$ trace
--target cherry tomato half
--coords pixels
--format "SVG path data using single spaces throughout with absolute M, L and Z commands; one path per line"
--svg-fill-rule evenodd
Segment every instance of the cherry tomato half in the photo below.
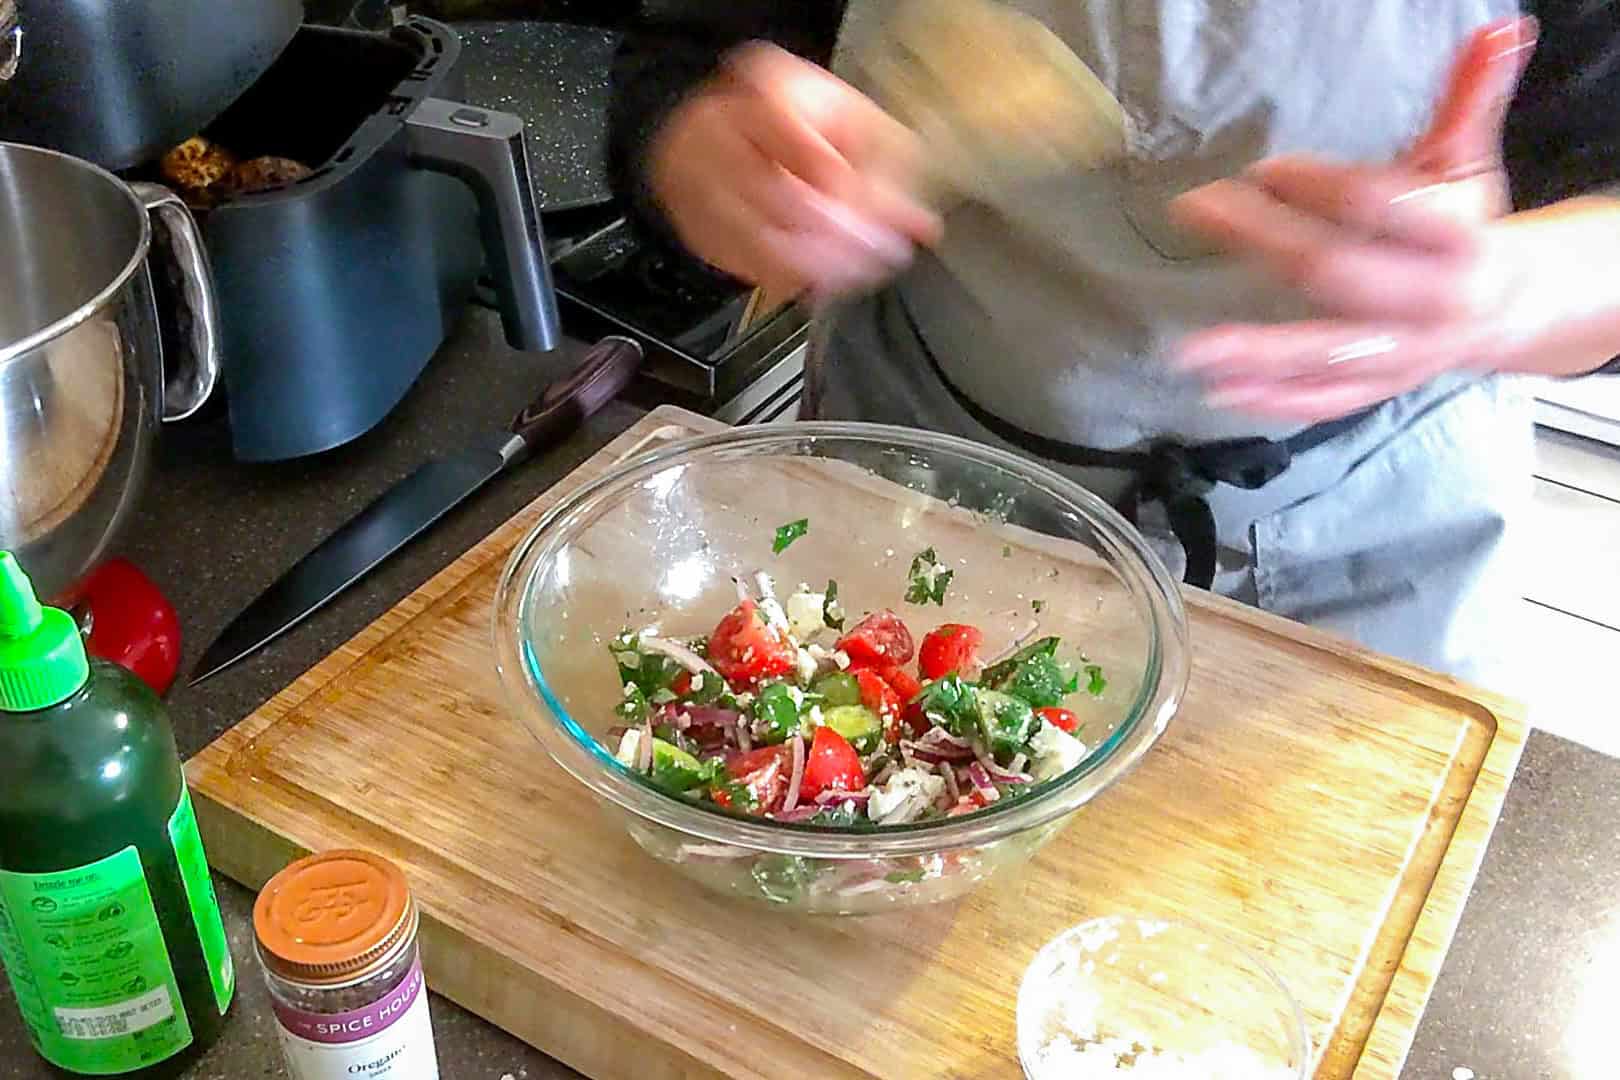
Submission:
M 900 617 L 890 610 L 885 609 L 873 613 L 859 623 L 837 642 L 836 648 L 848 655 L 852 668 L 874 667 L 883 668 L 903 665 L 910 661 L 914 653 L 914 644 L 911 634 Z
M 727 682 L 736 687 L 753 686 L 763 679 L 788 675 L 795 670 L 796 652 L 780 632 L 768 625 L 754 600 L 744 600 L 722 620 L 710 636 L 708 645 L 709 661 Z
M 953 672 L 965 673 L 978 664 L 978 654 L 984 640 L 982 632 L 970 625 L 958 624 L 944 624 L 924 637 L 919 652 L 919 670 L 924 680 L 940 679 Z

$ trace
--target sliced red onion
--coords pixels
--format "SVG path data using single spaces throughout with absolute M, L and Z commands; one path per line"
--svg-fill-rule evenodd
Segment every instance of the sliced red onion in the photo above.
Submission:
M 975 742 L 973 746 L 976 761 L 970 766 L 970 770 L 976 765 L 994 782 L 1012 784 L 1032 782 L 1032 777 L 1020 771 L 1014 771 L 998 765 L 980 743 Z
M 1026 754 L 1020 752 L 1012 758 L 1007 768 L 1010 773 L 1017 774 L 1022 774 L 1028 762 L 1028 758 Z
M 945 789 L 950 799 L 950 805 L 954 807 L 961 797 L 960 787 L 957 781 L 955 766 L 947 764 L 938 770 L 945 780 Z
M 952 761 L 951 757 L 933 750 L 923 748 L 915 744 L 907 742 L 901 742 L 902 751 L 910 758 L 932 765 L 936 765 Z
M 816 796 L 816 802 L 822 806 L 839 805 L 846 803 L 852 803 L 858 806 L 864 806 L 869 802 L 874 792 L 870 787 L 859 791 L 827 790 L 820 793 Z
M 631 729 L 624 726 L 616 726 L 607 730 L 605 739 L 610 740 L 616 747 L 622 740 L 624 735 Z
M 890 762 L 881 769 L 871 781 L 871 786 L 876 787 L 884 786 L 890 778 L 891 779 L 899 769 L 895 763 Z
M 796 735 L 791 739 L 792 771 L 784 805 L 784 811 L 791 811 L 798 806 L 805 766 L 805 748 L 802 736 Z
M 638 771 L 645 773 L 651 773 L 653 758 L 653 745 L 654 735 L 652 725 L 649 719 L 643 726 L 638 753 Z
M 813 819 L 824 811 L 824 807 L 814 804 L 808 804 L 784 810 L 775 814 L 775 820 L 787 823 L 801 823 Z
M 692 706 L 682 710 L 690 719 L 690 727 L 709 727 L 733 728 L 737 726 L 742 714 L 736 711 L 715 706 Z
M 981 763 L 975 762 L 968 766 L 969 777 L 976 792 L 985 802 L 995 802 L 999 797 L 999 793 L 993 784 L 987 771 Z
M 692 649 L 684 644 L 669 639 L 645 636 L 639 640 L 642 650 L 669 658 L 693 674 L 702 674 L 706 677 L 712 674 L 716 678 L 720 678 L 719 673 Z
M 922 736 L 917 740 L 918 744 L 929 749 L 946 749 L 967 751 L 971 753 L 972 747 L 970 740 L 956 736 L 941 727 L 933 726 Z
M 736 733 L 740 749 L 745 753 L 752 752 L 753 744 L 748 722 L 738 722 L 734 729 Z
M 754 578 L 759 597 L 766 600 L 773 600 L 776 596 L 774 579 L 764 570 L 755 571 Z

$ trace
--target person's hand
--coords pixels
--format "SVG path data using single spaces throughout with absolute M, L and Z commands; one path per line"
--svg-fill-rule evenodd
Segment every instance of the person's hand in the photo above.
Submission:
M 1534 43 L 1533 19 L 1495 22 L 1476 34 L 1461 52 L 1431 127 L 1399 161 L 1379 166 L 1333 163 L 1309 156 L 1263 161 L 1243 177 L 1207 185 L 1180 198 L 1171 206 L 1177 220 L 1232 254 L 1252 258 L 1287 285 L 1301 290 L 1322 317 L 1313 321 L 1272 325 L 1225 325 L 1191 335 L 1182 343 L 1177 362 L 1207 381 L 1210 404 L 1286 419 L 1312 421 L 1343 415 L 1402 393 L 1452 369 L 1508 369 L 1561 309 L 1532 279 L 1539 262 L 1530 230 L 1514 226 L 1501 159 L 1502 120 Z
M 908 194 L 919 154 L 914 136 L 864 95 L 824 70 L 774 46 L 755 43 L 733 53 L 719 73 L 674 110 L 649 149 L 652 192 L 683 243 L 700 258 L 780 299 L 806 294 L 823 298 L 875 286 L 907 266 L 916 244 L 936 243 L 942 229 L 938 217 Z

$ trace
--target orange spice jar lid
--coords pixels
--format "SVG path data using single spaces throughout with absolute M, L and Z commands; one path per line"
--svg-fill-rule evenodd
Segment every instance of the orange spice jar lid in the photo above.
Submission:
M 295 981 L 320 984 L 343 982 L 362 977 L 385 964 L 416 930 L 417 914 L 404 874 L 390 861 L 364 851 L 340 850 L 316 854 L 292 863 L 272 878 L 260 893 L 254 906 L 254 926 L 264 964 L 279 975 Z

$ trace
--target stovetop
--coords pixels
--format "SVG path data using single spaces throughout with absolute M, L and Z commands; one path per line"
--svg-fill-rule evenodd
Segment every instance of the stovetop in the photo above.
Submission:
M 606 68 L 617 39 L 612 29 L 542 21 L 483 19 L 450 23 L 463 38 L 462 69 L 470 102 L 513 112 L 524 119 L 564 331 L 581 340 L 619 333 L 639 341 L 647 355 L 647 374 L 630 395 L 647 405 L 673 403 L 737 423 L 785 417 L 796 405 L 807 322 L 798 308 L 756 313 L 751 289 L 638 229 L 612 201 L 591 206 L 587 195 L 605 190 L 605 122 L 608 89 Z M 557 59 L 563 49 L 573 56 L 569 62 Z
M 639 341 L 647 356 L 646 375 L 629 395 L 645 405 L 674 403 L 739 424 L 791 416 L 797 403 L 807 322 L 797 308 L 754 312 L 750 289 L 638 230 L 606 196 L 605 127 L 609 93 L 608 70 L 620 25 L 635 5 L 627 0 L 424 0 L 313 0 L 311 17 L 371 29 L 384 29 L 399 8 L 448 22 L 463 40 L 459 68 L 469 103 L 511 112 L 523 119 L 564 331 L 579 340 L 619 333 Z
M 553 219 L 548 240 L 560 310 L 566 331 L 586 339 L 613 333 L 634 337 L 645 349 L 653 386 L 644 388 L 664 400 L 713 413 L 746 392 L 788 357 L 804 339 L 805 321 L 795 308 L 763 313 L 752 310 L 753 291 L 640 232 L 611 206 L 595 215 L 599 219 L 569 234 Z M 577 214 L 566 224 L 581 225 Z

